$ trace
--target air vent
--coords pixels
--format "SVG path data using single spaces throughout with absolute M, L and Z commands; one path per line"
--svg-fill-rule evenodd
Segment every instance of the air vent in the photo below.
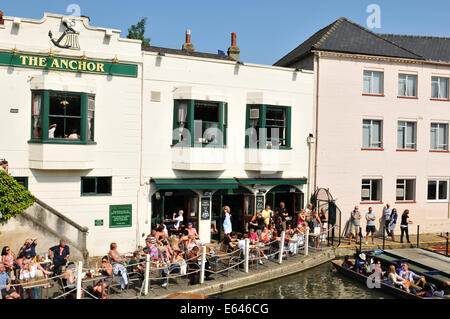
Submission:
M 161 92 L 157 91 L 151 91 L 151 101 L 154 102 L 161 102 Z

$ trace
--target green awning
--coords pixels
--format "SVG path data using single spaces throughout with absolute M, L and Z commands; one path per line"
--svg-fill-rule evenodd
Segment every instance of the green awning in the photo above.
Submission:
M 283 179 L 273 178 L 268 178 L 264 179 L 237 179 L 240 185 L 252 185 L 256 184 L 263 185 L 302 185 L 307 184 L 307 178 L 287 178 Z
M 218 189 L 237 189 L 239 186 L 238 182 L 234 179 L 152 179 L 151 181 L 155 183 L 158 190 L 168 190 L 191 189 L 213 190 Z

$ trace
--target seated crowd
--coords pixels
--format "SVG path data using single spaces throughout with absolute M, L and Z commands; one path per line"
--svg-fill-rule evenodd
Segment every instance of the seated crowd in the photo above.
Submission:
M 408 293 L 414 294 L 418 296 L 429 297 L 435 296 L 440 297 L 450 294 L 450 282 L 447 282 L 439 287 L 432 283 L 427 281 L 423 275 L 419 275 L 410 270 L 407 262 L 400 262 L 396 265 L 391 263 L 388 268 L 384 270 L 381 265 L 381 261 L 373 258 L 367 259 L 365 253 L 355 253 L 355 264 L 352 263 L 349 256 L 345 256 L 342 266 L 355 271 L 366 276 L 370 276 L 376 281 L 391 285 L 406 291 Z

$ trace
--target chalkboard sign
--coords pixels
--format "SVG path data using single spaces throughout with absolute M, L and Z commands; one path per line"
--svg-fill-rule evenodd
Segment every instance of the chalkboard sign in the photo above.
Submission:
M 260 211 L 264 210 L 264 204 L 265 200 L 264 196 L 256 196 L 256 211 Z
M 201 219 L 204 220 L 209 220 L 210 218 L 210 199 L 209 197 L 207 198 L 202 198 L 201 201 Z

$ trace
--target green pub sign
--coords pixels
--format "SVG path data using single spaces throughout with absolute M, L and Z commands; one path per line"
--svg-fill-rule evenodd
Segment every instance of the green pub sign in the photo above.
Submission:
M 95 220 L 95 226 L 103 226 L 104 225 L 103 220 Z
M 131 227 L 132 225 L 132 205 L 130 204 L 128 205 L 110 205 L 110 218 L 109 225 L 110 223 L 110 228 L 114 228 Z

